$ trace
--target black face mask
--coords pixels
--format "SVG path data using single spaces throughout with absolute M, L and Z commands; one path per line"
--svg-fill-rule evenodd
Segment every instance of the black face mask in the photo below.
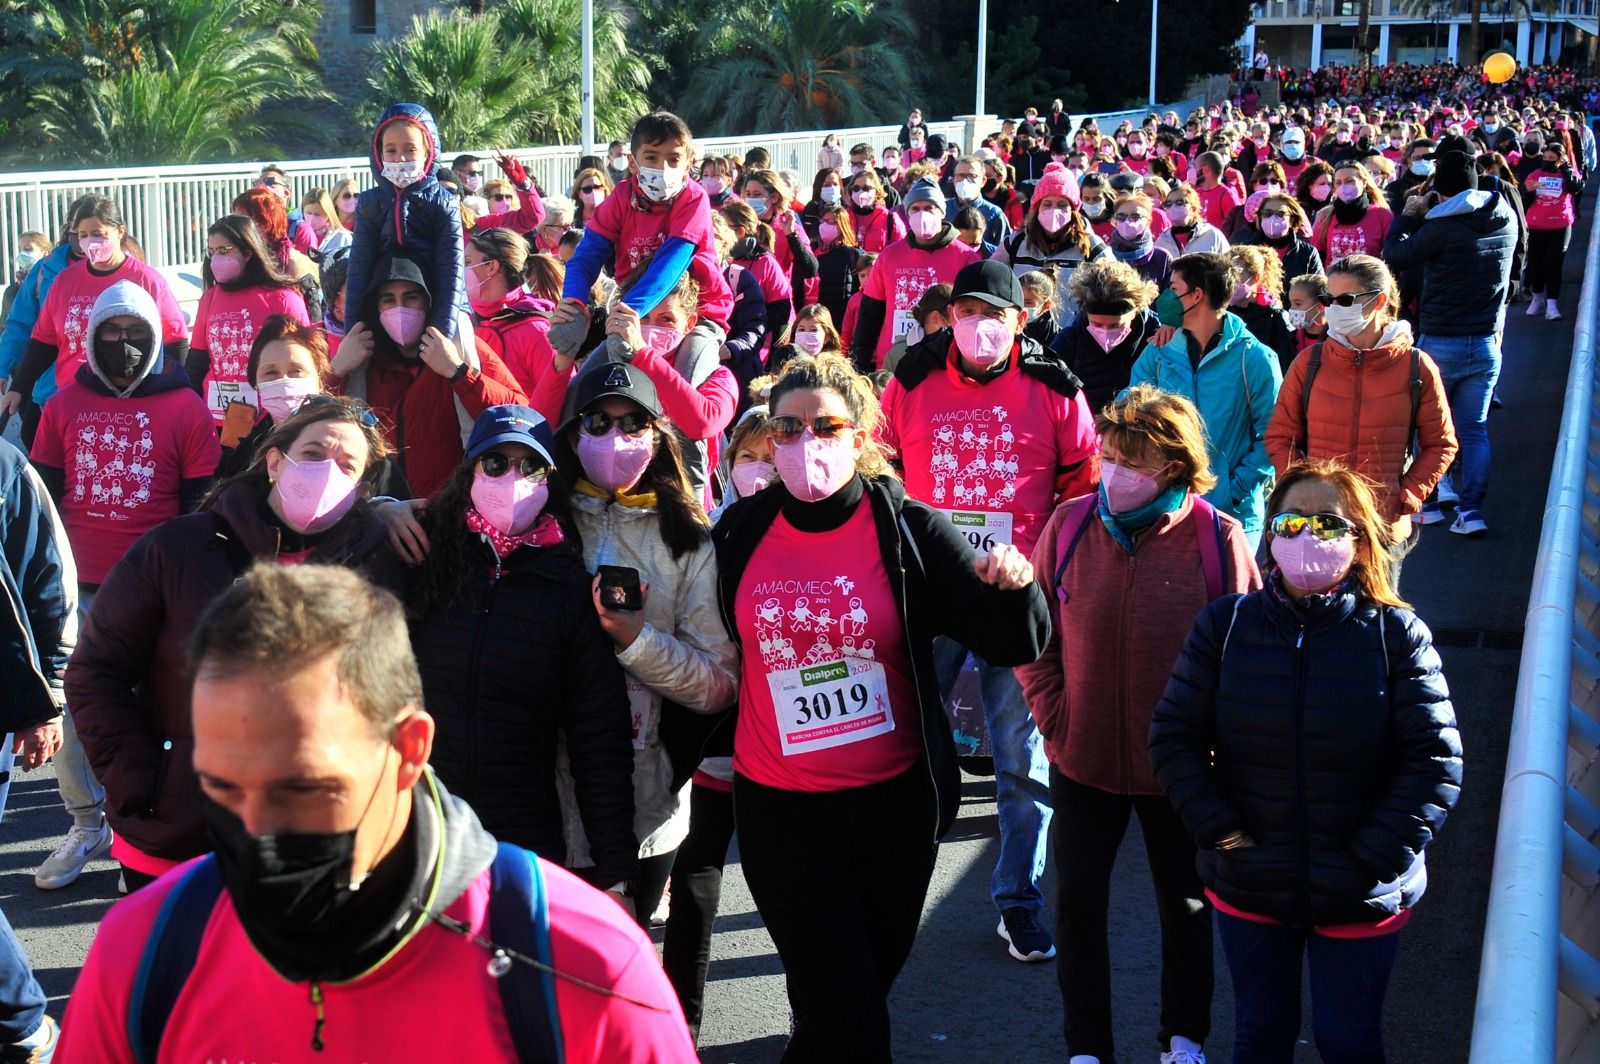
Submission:
M 95 339 L 93 346 L 93 357 L 98 368 L 108 379 L 133 378 L 140 376 L 152 355 L 154 347 L 154 337 L 142 340 L 125 339 L 117 340 Z

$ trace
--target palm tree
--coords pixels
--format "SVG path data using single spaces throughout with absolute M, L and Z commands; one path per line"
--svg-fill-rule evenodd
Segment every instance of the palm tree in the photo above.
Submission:
M 537 54 L 523 38 L 504 32 L 499 17 L 493 14 L 477 17 L 460 11 L 414 16 L 406 36 L 375 47 L 375 65 L 367 80 L 371 88 L 363 117 L 373 121 L 386 105 L 402 100 L 420 103 L 432 113 L 444 143 L 439 148 L 482 147 L 519 142 L 527 130 L 527 114 L 538 83 Z
M 1371 0 L 1360 0 L 1358 11 L 1358 27 L 1356 39 L 1359 56 L 1359 65 L 1364 68 L 1369 67 L 1371 59 L 1371 51 L 1369 42 L 1371 18 Z
M 870 124 L 905 112 L 913 83 L 906 55 L 915 53 L 913 26 L 899 0 L 771 0 L 767 3 L 739 8 L 725 24 L 705 28 L 706 37 L 727 45 L 726 53 L 697 70 L 681 102 L 686 118 L 698 126 L 716 126 L 718 132 L 763 129 L 810 129 Z
M 9 43 L 0 70 L 23 80 L 26 101 L 17 146 L 7 153 L 14 159 L 43 160 L 85 165 L 185 163 L 245 154 L 281 132 L 306 128 L 307 119 L 284 104 L 327 99 L 316 73 L 311 35 L 319 16 L 320 5 L 304 0 L 146 0 L 138 4 L 101 0 L 67 0 L 34 19 L 27 42 Z

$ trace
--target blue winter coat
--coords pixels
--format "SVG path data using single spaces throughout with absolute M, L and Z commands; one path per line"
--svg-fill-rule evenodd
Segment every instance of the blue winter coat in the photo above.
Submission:
M 358 197 L 346 290 L 355 296 L 366 292 L 375 265 L 386 256 L 406 251 L 415 260 L 428 264 L 428 288 L 432 298 L 428 324 L 454 338 L 459 314 L 466 313 L 464 274 L 464 241 L 460 205 L 454 194 L 439 184 L 435 176 L 440 160 L 439 135 L 433 118 L 425 108 L 413 103 L 392 104 L 379 120 L 371 142 L 370 165 L 376 184 Z M 424 131 L 428 147 L 423 178 L 402 191 L 382 176 L 381 136 L 386 127 L 396 122 L 412 122 Z
M 1206 886 L 1227 905 L 1303 927 L 1382 920 L 1414 905 L 1427 887 L 1424 853 L 1459 796 L 1463 768 L 1460 739 L 1439 657 L 1427 628 L 1410 610 L 1377 606 L 1347 590 L 1290 603 L 1279 589 L 1221 598 L 1202 610 L 1154 714 L 1149 743 L 1152 768 L 1199 849 L 1196 865 Z M 1244 831 L 1257 845 L 1218 852 L 1214 844 L 1234 831 Z
M 19 449 L 0 439 L 0 582 L 4 587 L 7 606 L 0 619 L 0 731 L 16 732 L 36 726 L 61 715 L 65 667 L 76 642 L 77 577 L 66 535 L 44 485 Z
M 57 276 L 72 262 L 68 245 L 62 243 L 31 268 L 24 278 L 0 333 L 0 377 L 10 379 L 21 362 L 44 301 Z M 58 389 L 54 372 L 40 374 L 33 390 L 32 401 L 41 407 Z
M 1216 347 L 1202 358 L 1197 371 L 1190 366 L 1186 333 L 1180 328 L 1165 347 L 1147 346 L 1132 368 L 1129 385 L 1147 384 L 1186 397 L 1197 406 L 1206 431 L 1208 455 L 1218 485 L 1204 496 L 1213 506 L 1238 518 L 1246 532 L 1258 532 L 1263 526 L 1264 488 L 1273 470 L 1265 448 L 1265 435 L 1283 378 L 1276 355 L 1253 336 L 1240 318 L 1230 312 L 1223 315 L 1221 338 Z

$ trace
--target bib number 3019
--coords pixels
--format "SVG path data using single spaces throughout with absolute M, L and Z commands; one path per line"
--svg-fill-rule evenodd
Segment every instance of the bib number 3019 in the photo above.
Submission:
M 883 668 L 873 660 L 842 656 L 832 660 L 768 675 L 783 755 L 790 756 L 859 742 L 894 730 L 894 718 L 889 706 L 887 680 Z

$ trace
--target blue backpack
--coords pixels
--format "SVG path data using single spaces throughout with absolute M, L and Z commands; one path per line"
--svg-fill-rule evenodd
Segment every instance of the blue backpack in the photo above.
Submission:
M 523 849 L 501 841 L 491 867 L 488 936 L 495 945 L 537 960 L 542 967 L 512 962 L 498 981 L 503 1009 L 519 1059 L 524 1064 L 561 1064 L 564 1056 L 551 959 L 548 900 L 538 859 Z M 190 868 L 165 899 L 145 945 L 133 987 L 127 1018 L 129 1043 L 139 1064 L 155 1064 L 164 1031 L 177 999 L 193 971 L 204 932 L 223 887 L 214 856 L 209 855 Z

